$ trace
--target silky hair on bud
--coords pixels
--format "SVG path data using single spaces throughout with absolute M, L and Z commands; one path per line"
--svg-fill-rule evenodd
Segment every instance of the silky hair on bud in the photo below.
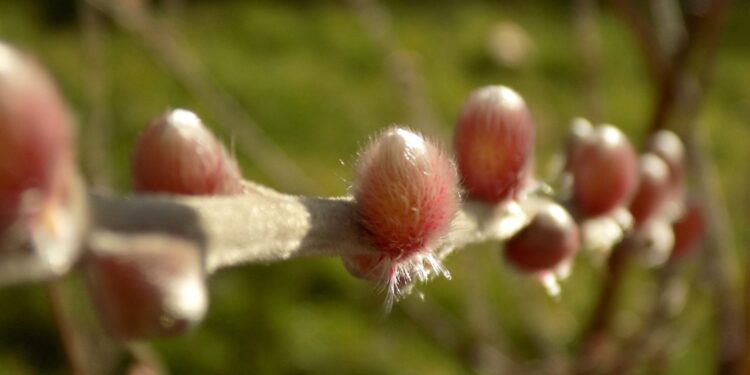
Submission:
M 361 224 L 372 242 L 379 252 L 378 256 L 366 262 L 357 262 L 360 266 L 360 272 L 366 278 L 386 285 L 390 301 L 403 295 L 407 285 L 417 280 L 425 280 L 434 275 L 448 275 L 432 251 L 449 227 L 458 209 L 457 175 L 454 164 L 445 152 L 420 134 L 403 127 L 392 126 L 371 140 L 360 154 L 356 169 L 357 176 L 353 191 Z

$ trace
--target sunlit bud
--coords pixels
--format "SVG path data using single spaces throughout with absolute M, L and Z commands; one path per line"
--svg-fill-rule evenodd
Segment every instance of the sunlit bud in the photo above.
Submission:
M 504 249 L 505 259 L 517 269 L 526 272 L 551 271 L 574 254 L 579 246 L 579 233 L 578 228 L 574 220 L 562 206 L 550 201 L 541 201 L 535 209 L 532 218 L 528 225 L 523 228 L 506 242 Z
M 670 178 L 668 166 L 662 159 L 653 154 L 647 153 L 640 157 L 640 175 L 638 188 L 630 204 L 629 208 L 637 228 L 659 213 L 666 201 L 670 192 Z
M 654 267 L 660 266 L 669 259 L 675 240 L 672 227 L 666 219 L 661 218 L 645 222 L 635 234 L 636 240 L 638 243 L 637 249 L 640 254 L 639 258 L 641 262 L 647 266 Z
M 616 127 L 609 125 L 603 125 L 594 129 L 593 133 L 578 145 L 569 164 L 573 179 L 573 201 L 580 214 L 585 217 L 593 217 L 610 213 L 617 207 L 627 205 L 635 192 L 638 181 L 638 164 L 636 154 L 626 136 Z
M 660 130 L 653 134 L 649 139 L 648 146 L 648 150 L 663 159 L 667 164 L 669 171 L 669 178 L 671 189 L 676 193 L 681 193 L 683 189 L 685 169 L 685 148 L 683 143 L 680 139 L 674 132 L 667 130 Z
M 132 170 L 135 189 L 142 192 L 154 192 L 193 195 L 211 195 L 236 194 L 242 192 L 242 177 L 236 162 L 194 113 L 181 109 L 169 111 L 153 120 L 139 138 L 132 160 Z
M 565 152 L 568 163 L 572 162 L 574 154 L 579 147 L 591 137 L 595 129 L 591 123 L 586 119 L 582 118 L 574 118 L 571 122 L 570 129 L 565 142 Z M 565 167 L 568 169 L 569 165 Z
M 381 257 L 343 259 L 349 269 L 355 269 L 354 273 L 369 279 L 375 278 L 387 285 L 389 293 L 388 303 L 401 294 L 401 286 L 439 274 L 448 275 L 432 251 L 442 235 L 447 231 L 458 209 L 457 178 L 455 168 L 450 159 L 440 148 L 419 134 L 400 127 L 392 127 L 375 137 L 360 154 L 357 166 L 357 178 L 353 191 L 361 223 L 376 249 L 381 253 Z
M 523 98 L 510 88 L 503 86 L 486 86 L 473 92 L 465 103 L 456 126 L 454 139 L 457 161 L 462 183 L 471 197 L 495 203 L 511 198 L 523 187 L 531 164 L 535 133 L 535 128 Z
M 357 167 L 357 178 L 354 191 L 358 211 L 363 224 L 377 248 L 392 257 L 407 256 L 428 246 L 440 237 L 447 229 L 458 208 L 458 198 L 455 169 L 448 156 L 436 146 L 418 134 L 402 128 L 393 127 L 376 137 L 361 154 Z
M 59 196 L 71 173 L 73 154 L 71 117 L 55 85 L 45 71 L 34 61 L 13 48 L 0 42 L 0 231 L 22 217 L 30 218 L 49 208 L 49 201 Z
M 98 234 L 91 242 L 91 249 L 84 262 L 88 285 L 103 324 L 110 334 L 121 339 L 131 339 L 167 337 L 182 333 L 202 319 L 207 309 L 207 297 L 200 251 L 192 244 L 181 239 L 148 235 L 120 237 L 116 235 Z

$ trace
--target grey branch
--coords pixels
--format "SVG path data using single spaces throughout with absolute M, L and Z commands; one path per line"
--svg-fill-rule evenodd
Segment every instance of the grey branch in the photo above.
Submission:
M 128 235 L 151 233 L 180 237 L 196 244 L 204 253 L 207 272 L 212 273 L 219 269 L 249 263 L 267 263 L 308 256 L 329 256 L 373 252 L 377 251 L 371 244 L 358 219 L 355 203 L 350 197 L 328 198 L 316 198 L 285 195 L 260 187 L 251 187 L 248 193 L 240 196 L 216 197 L 134 196 L 126 199 L 94 194 L 91 199 L 93 229 L 90 235 L 95 237 L 97 233 L 120 234 L 126 241 Z M 475 202 L 465 202 L 462 209 L 455 218 L 451 228 L 438 249 L 439 257 L 445 257 L 455 249 L 469 244 L 490 240 L 504 240 L 526 221 L 523 211 L 518 205 L 492 206 Z

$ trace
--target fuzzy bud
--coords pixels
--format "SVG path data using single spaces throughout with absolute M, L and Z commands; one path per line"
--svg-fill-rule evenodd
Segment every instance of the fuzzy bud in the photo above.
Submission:
M 444 152 L 418 134 L 402 128 L 393 127 L 376 137 L 361 154 L 357 168 L 357 180 L 354 190 L 358 210 L 363 224 L 376 247 L 393 258 L 406 256 L 423 249 L 437 240 L 448 228 L 458 208 L 457 178 L 453 164 Z
M 168 337 L 182 333 L 202 319 L 207 309 L 207 296 L 200 252 L 193 244 L 180 239 L 146 235 L 121 238 L 114 235 L 98 234 L 91 244 L 91 250 L 85 260 L 84 266 L 87 277 L 87 284 L 105 328 L 112 336 L 122 339 Z
M 132 170 L 135 189 L 142 192 L 154 192 L 191 195 L 213 195 L 236 194 L 242 192 L 242 177 L 236 162 L 194 113 L 181 109 L 171 110 L 153 120 L 139 138 L 132 160 Z
M 357 167 L 357 180 L 353 190 L 361 223 L 380 254 L 350 256 L 343 259 L 346 266 L 355 276 L 386 284 L 389 292 L 388 307 L 395 296 L 399 297 L 407 290 L 402 288 L 417 279 L 424 280 L 436 274 L 448 275 L 432 251 L 442 235 L 447 231 L 458 209 L 457 175 L 454 166 L 448 156 L 438 147 L 419 134 L 400 127 L 392 127 L 375 137 L 360 155 Z
M 73 150 L 71 117 L 54 83 L 45 71 L 32 60 L 13 48 L 0 42 L 0 232 L 21 217 L 34 217 L 49 206 L 48 202 L 60 196 L 72 170 Z
M 540 201 L 532 210 L 532 219 L 528 224 L 506 242 L 504 249 L 505 259 L 517 269 L 524 272 L 539 272 L 552 270 L 569 258 L 575 253 L 579 246 L 579 232 L 575 221 L 563 207 L 553 202 L 547 201 Z
M 454 138 L 457 161 L 462 183 L 472 197 L 490 202 L 497 203 L 514 197 L 515 193 L 520 190 L 526 181 L 533 150 L 535 130 L 530 114 L 522 97 L 510 88 L 503 86 L 487 86 L 474 91 L 464 105 L 457 124 Z

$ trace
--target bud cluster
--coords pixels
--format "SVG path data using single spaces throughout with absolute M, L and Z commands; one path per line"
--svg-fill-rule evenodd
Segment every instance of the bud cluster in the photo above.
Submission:
M 532 170 L 535 129 L 532 118 L 523 98 L 509 87 L 488 85 L 471 93 L 458 118 L 454 136 L 455 156 L 458 178 L 448 154 L 416 132 L 395 126 L 378 135 L 360 154 L 353 192 L 362 226 L 377 251 L 371 254 L 343 256 L 346 269 L 355 276 L 385 285 L 391 297 L 400 297 L 408 291 L 415 280 L 423 280 L 435 275 L 448 275 L 440 262 L 440 246 L 450 246 L 445 236 L 459 207 L 458 184 L 462 186 L 467 198 L 491 206 L 506 207 L 511 203 L 521 204 L 528 220 L 503 244 L 504 259 L 518 271 L 535 275 L 546 285 L 556 285 L 558 279 L 566 277 L 578 248 L 592 246 L 590 238 L 598 238 L 599 246 L 608 250 L 626 237 L 637 237 L 651 263 L 661 264 L 672 252 L 683 251 L 685 242 L 696 243 L 682 234 L 683 228 L 696 228 L 698 220 L 687 216 L 680 219 L 683 191 L 683 147 L 678 137 L 669 131 L 658 131 L 649 142 L 649 150 L 639 157 L 626 135 L 615 126 L 606 124 L 595 126 L 583 119 L 574 120 L 565 151 L 564 171 L 568 192 L 561 205 L 541 196 L 532 187 L 541 183 L 534 181 Z
M 522 207 L 525 221 L 509 234 L 500 254 L 518 272 L 534 275 L 545 284 L 567 275 L 579 247 L 591 247 L 590 237 L 614 238 L 603 246 L 611 248 L 618 240 L 639 242 L 651 264 L 684 257 L 699 243 L 705 222 L 699 204 L 685 204 L 685 149 L 679 137 L 670 131 L 658 131 L 648 140 L 646 152 L 639 156 L 623 132 L 611 124 L 595 126 L 583 119 L 575 119 L 565 148 L 564 177 L 569 182 L 557 203 L 534 188 L 533 157 L 536 128 L 526 102 L 516 91 L 504 86 L 486 86 L 471 92 L 458 117 L 453 140 L 455 158 L 437 143 L 408 128 L 394 125 L 376 135 L 359 153 L 352 193 L 362 234 L 372 243 L 371 251 L 341 256 L 345 267 L 354 276 L 380 284 L 388 291 L 388 304 L 408 293 L 415 283 L 440 275 L 450 277 L 441 260 L 450 244 L 450 236 L 462 208 L 462 197 L 488 208 Z M 69 221 L 57 215 L 69 204 L 75 174 L 71 118 L 52 81 L 41 68 L 13 48 L 0 43 L 0 235 L 11 228 L 28 232 L 38 246 L 62 241 L 55 228 Z M 87 275 L 89 290 L 106 328 L 118 338 L 164 337 L 180 333 L 202 319 L 208 306 L 202 250 L 178 237 L 139 235 L 124 241 L 115 234 L 99 234 L 88 239 L 88 252 L 81 264 Z M 134 188 L 143 193 L 194 195 L 228 195 L 245 193 L 245 184 L 236 161 L 193 112 L 173 109 L 154 119 L 141 134 L 132 157 Z

